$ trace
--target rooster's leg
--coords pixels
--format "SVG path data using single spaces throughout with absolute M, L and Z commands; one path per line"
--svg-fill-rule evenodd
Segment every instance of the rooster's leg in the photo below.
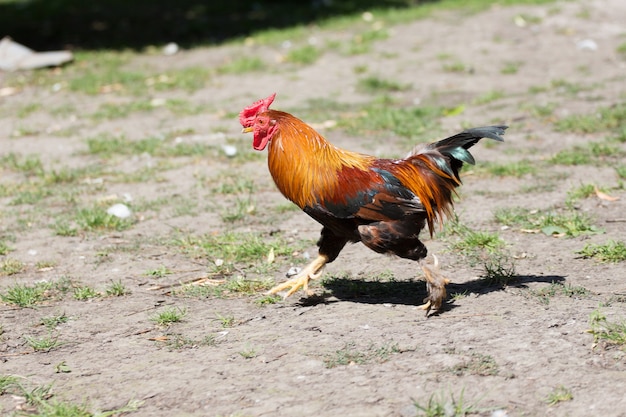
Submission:
M 434 261 L 433 267 L 427 266 L 423 260 L 420 263 L 426 280 L 428 295 L 424 300 L 424 304 L 418 307 L 426 311 L 427 316 L 432 308 L 437 312 L 440 308 L 447 295 L 445 287 L 450 281 L 450 280 L 444 277 L 439 270 L 437 257 L 433 255 Z
M 270 294 L 275 294 L 285 290 L 288 290 L 284 297 L 287 298 L 301 288 L 309 295 L 308 284 L 309 280 L 318 278 L 321 274 L 323 268 L 328 261 L 328 257 L 321 254 L 292 279 L 276 286 L 267 292 Z

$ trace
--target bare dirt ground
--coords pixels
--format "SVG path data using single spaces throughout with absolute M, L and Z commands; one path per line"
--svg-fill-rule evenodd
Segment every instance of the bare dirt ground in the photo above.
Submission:
M 266 306 L 255 302 L 261 296 L 181 297 L 170 292 L 180 283 L 207 277 L 216 259 L 182 252 L 167 243 L 173 236 L 215 234 L 227 229 L 277 234 L 289 241 L 306 242 L 304 250 L 313 256 L 320 226 L 299 211 L 271 212 L 285 202 L 272 184 L 263 158 L 237 164 L 219 156 L 192 159 L 159 172 L 158 178 L 136 183 L 106 183 L 83 198 L 95 200 L 129 193 L 135 201 L 161 198 L 168 201 L 164 209 L 135 213 L 138 222 L 127 231 L 62 237 L 43 225 L 15 229 L 15 210 L 27 217 L 29 207 L 5 204 L 0 211 L 3 232 L 15 235 L 8 256 L 27 265 L 22 273 L 0 277 L 0 292 L 17 283 L 51 282 L 67 276 L 100 290 L 118 279 L 132 292 L 124 297 L 100 297 L 81 302 L 68 296 L 26 309 L 0 302 L 0 374 L 22 376 L 32 385 L 52 384 L 57 399 L 89 404 L 92 410 L 112 410 L 134 399 L 141 404 L 131 416 L 421 416 L 413 402 L 425 405 L 431 397 L 444 403 L 453 398 L 485 415 L 535 416 L 626 416 L 626 357 L 623 350 L 594 345 L 589 316 L 598 308 L 612 321 L 626 318 L 626 264 L 602 263 L 575 254 L 587 243 L 601 243 L 626 237 L 626 195 L 612 166 L 555 164 L 535 175 L 512 176 L 466 175 L 456 211 L 460 221 L 473 229 L 499 233 L 516 260 L 516 278 L 505 288 L 481 283 L 482 265 L 472 265 L 444 239 L 425 239 L 431 253 L 437 253 L 451 281 L 450 294 L 464 294 L 448 301 L 446 311 L 428 318 L 417 308 L 426 292 L 416 264 L 375 254 L 360 245 L 348 246 L 325 274 L 340 278 L 314 287 L 318 297 L 308 301 L 297 296 Z M 475 146 L 474 155 L 479 164 L 527 161 L 543 163 L 562 150 L 604 139 L 608 132 L 586 134 L 556 130 L 554 121 L 573 114 L 591 114 L 600 108 L 622 103 L 626 97 L 626 61 L 615 51 L 626 35 L 626 4 L 621 0 L 594 0 L 533 6 L 495 7 L 477 14 L 441 13 L 430 18 L 389 28 L 390 38 L 376 42 L 368 55 L 345 55 L 327 51 L 312 65 L 242 75 L 224 74 L 211 79 L 207 86 L 184 98 L 211 109 L 201 114 L 177 116 L 159 110 L 93 124 L 81 115 L 94 112 L 101 103 L 125 100 L 106 94 L 92 96 L 31 86 L 1 100 L 0 141 L 2 154 L 39 154 L 45 165 L 90 166 L 96 158 L 85 153 L 85 138 L 106 131 L 132 139 L 192 128 L 196 134 L 182 138 L 221 146 L 227 138 L 241 150 L 249 148 L 251 137 L 241 135 L 235 114 L 253 101 L 278 91 L 274 108 L 296 113 L 314 98 L 366 104 L 372 97 L 356 88 L 355 67 L 367 66 L 368 72 L 412 87 L 392 94 L 409 105 L 435 103 L 453 108 L 465 102 L 465 109 L 443 118 L 433 140 L 466 127 L 500 123 L 511 125 L 503 144 Z M 566 238 L 522 231 L 493 222 L 497 208 L 520 207 L 537 210 L 564 206 L 568 191 L 586 182 L 608 188 L 614 202 L 591 197 L 577 201 L 575 209 L 590 216 L 603 233 Z M 181 52 L 173 58 L 150 55 L 135 57 L 129 67 L 168 70 L 193 65 L 218 66 L 230 57 L 256 53 L 271 62 L 284 51 L 279 46 L 229 45 Z M 225 171 L 255 180 L 256 212 L 242 221 L 228 224 L 221 219 L 226 197 L 211 192 Z M 401 156 L 409 147 L 390 133 L 387 139 L 356 137 L 336 128 L 323 131 L 338 146 L 369 153 Z M 24 338 L 47 336 L 41 318 L 63 313 L 70 319 L 53 330 L 63 345 L 47 352 L 33 351 Z M 9 110 L 34 102 L 53 107 L 67 101 L 79 109 L 73 117 L 58 117 L 39 111 L 18 120 Z M 169 305 L 187 310 L 182 322 L 163 327 L 150 319 Z M 557 294 L 547 299 L 534 295 L 554 282 L 588 290 L 584 295 Z M 148 155 L 114 159 L 115 169 L 128 171 L 155 162 Z M 288 262 L 269 273 L 241 270 L 236 275 L 283 280 Z M 22 407 L 22 397 L 1 395 L 0 411 L 8 415 Z M 349 38 L 351 33 L 310 30 L 318 42 Z M 573 396 L 552 406 L 546 400 L 561 385 Z M 443 71 L 447 55 L 465 64 L 463 71 Z M 553 114 L 540 118 L 527 109 L 553 103 Z M 497 100 L 483 105 L 476 99 L 496 90 L 505 93 Z M 180 201 L 195 201 L 195 209 L 181 215 L 174 209 Z M 28 126 L 40 134 L 12 137 L 13 131 Z M 160 279 L 145 274 L 162 266 L 171 272 Z M 597 50 L 579 48 L 586 38 L 594 40 Z M 501 70 L 510 63 L 520 68 L 513 75 Z M 37 269 L 40 260 L 54 261 L 54 267 Z M 296 255 L 293 265 L 304 266 L 306 259 Z M 350 291 L 351 282 L 361 282 L 358 292 Z M 569 92 L 566 85 L 590 87 Z M 58 372 L 62 361 L 71 372 Z M 6 171 L 3 181 L 18 175 Z M 71 128 L 71 135 L 54 134 Z M 374 279 L 392 274 L 394 280 Z

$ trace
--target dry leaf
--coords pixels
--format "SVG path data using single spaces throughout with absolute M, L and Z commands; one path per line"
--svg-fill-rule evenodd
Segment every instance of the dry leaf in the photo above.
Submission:
M 609 201 L 615 201 L 619 200 L 619 197 L 614 197 L 607 194 L 601 191 L 596 187 L 595 186 L 595 190 L 594 190 L 597 197 L 602 200 Z
M 147 340 L 154 341 L 164 342 L 167 341 L 169 338 L 167 336 L 160 336 L 156 337 L 150 338 Z

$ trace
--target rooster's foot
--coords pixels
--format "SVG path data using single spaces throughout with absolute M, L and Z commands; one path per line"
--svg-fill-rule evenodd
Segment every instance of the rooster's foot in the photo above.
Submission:
M 320 255 L 292 279 L 285 282 L 274 287 L 268 291 L 268 294 L 276 294 L 283 291 L 288 290 L 284 295 L 284 298 L 287 298 L 302 288 L 309 297 L 312 293 L 308 287 L 309 280 L 318 278 L 321 276 L 323 268 L 327 262 L 328 258 L 322 255 Z
M 445 287 L 451 281 L 444 277 L 439 270 L 437 257 L 433 255 L 434 260 L 433 269 L 423 263 L 421 265 L 425 276 L 428 295 L 424 300 L 424 304 L 418 307 L 426 311 L 426 315 L 428 315 L 432 308 L 435 312 L 439 311 L 447 295 Z

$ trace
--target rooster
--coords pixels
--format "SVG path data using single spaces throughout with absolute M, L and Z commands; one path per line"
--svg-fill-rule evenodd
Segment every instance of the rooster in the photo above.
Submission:
M 239 116 L 244 133 L 253 132 L 253 149 L 261 151 L 268 147 L 268 167 L 274 182 L 282 194 L 323 226 L 318 243 L 318 256 L 293 278 L 271 289 L 270 294 L 286 291 L 286 298 L 302 288 L 307 294 L 309 280 L 318 278 L 326 264 L 334 261 L 348 242 L 360 242 L 376 252 L 418 261 L 426 279 L 428 294 L 421 306 L 428 316 L 431 309 L 439 311 L 446 296 L 445 285 L 451 282 L 440 273 L 435 255 L 433 268 L 426 263 L 427 249 L 419 239 L 420 233 L 427 225 L 432 238 L 435 223 L 439 223 L 452 212 L 455 188 L 461 184 L 459 173 L 463 163 L 474 164 L 474 158 L 467 150 L 484 137 L 500 141 L 507 126 L 492 126 L 469 129 L 448 138 L 429 144 L 418 145 L 403 159 L 381 159 L 335 147 L 311 127 L 291 114 L 269 108 L 275 98 L 274 94 L 243 109 Z

